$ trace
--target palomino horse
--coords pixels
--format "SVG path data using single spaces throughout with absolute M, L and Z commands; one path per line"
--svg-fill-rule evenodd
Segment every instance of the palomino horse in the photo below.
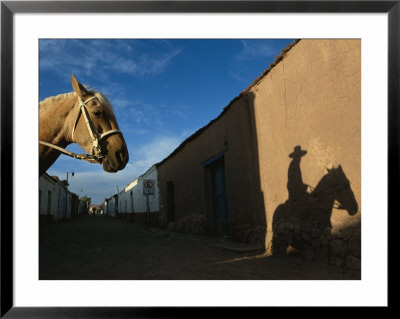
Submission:
M 285 254 L 287 248 L 289 244 L 295 248 L 303 249 L 303 245 L 301 233 L 307 230 L 313 229 L 313 235 L 319 237 L 327 228 L 332 229 L 331 220 L 332 208 L 346 210 L 351 217 L 358 212 L 358 205 L 348 179 L 345 175 L 341 165 L 336 168 L 329 169 L 327 174 L 323 176 L 314 190 L 310 193 L 304 192 L 303 196 L 295 201 L 288 200 L 276 208 L 273 218 L 273 239 L 272 246 L 274 254 Z M 296 239 L 296 233 L 301 236 Z
M 39 136 L 40 140 L 39 155 L 39 176 L 43 174 L 57 159 L 62 153 L 78 159 L 85 160 L 94 163 L 102 164 L 104 170 L 108 172 L 115 172 L 124 168 L 128 161 L 129 157 L 127 147 L 123 136 L 118 126 L 111 104 L 103 94 L 93 90 L 88 90 L 72 76 L 72 86 L 75 92 L 63 94 L 45 99 L 39 103 Z M 89 154 L 75 154 L 64 149 L 71 143 L 77 143 Z

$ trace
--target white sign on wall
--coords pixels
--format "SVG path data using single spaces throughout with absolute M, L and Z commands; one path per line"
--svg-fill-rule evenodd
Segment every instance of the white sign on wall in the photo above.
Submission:
M 143 194 L 146 195 L 153 195 L 154 193 L 154 180 L 150 179 L 145 179 L 147 180 L 143 180 Z

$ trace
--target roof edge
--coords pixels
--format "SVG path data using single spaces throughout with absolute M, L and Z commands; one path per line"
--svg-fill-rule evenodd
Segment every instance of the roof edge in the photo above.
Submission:
M 229 110 L 233 103 L 245 95 L 264 78 L 268 75 L 270 71 L 284 59 L 289 51 L 297 44 L 302 40 L 300 39 L 296 39 L 291 43 L 284 48 L 279 55 L 275 57 L 275 61 L 269 64 L 268 68 L 258 77 L 245 89 L 237 96 L 230 101 L 228 105 L 224 107 L 221 113 L 207 124 L 198 130 L 187 138 L 172 152 L 168 156 L 158 163 L 154 164 L 157 168 L 165 162 L 171 158 L 182 149 L 188 143 L 193 140 L 197 137 L 210 126 L 219 119 Z
M 297 39 L 285 47 L 279 55 L 275 57 L 275 61 L 272 63 L 270 63 L 268 68 L 257 78 L 244 90 L 242 91 L 240 95 L 243 95 L 247 93 L 265 77 L 266 77 L 269 72 L 286 57 L 287 53 L 299 42 L 301 41 L 301 39 Z

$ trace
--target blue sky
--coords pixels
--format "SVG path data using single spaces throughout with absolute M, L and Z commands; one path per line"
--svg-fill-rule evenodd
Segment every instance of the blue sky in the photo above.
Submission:
M 116 39 L 112 40 L 92 39 L 41 39 L 40 44 L 39 100 L 62 93 L 72 92 L 71 73 L 82 83 L 105 94 L 112 103 L 117 120 L 128 146 L 130 159 L 125 169 L 115 174 L 104 172 L 101 165 L 91 164 L 62 155 L 46 173 L 66 179 L 67 173 L 75 172 L 74 178 L 69 174 L 69 189 L 81 196 L 86 195 L 92 198 L 92 203 L 99 203 L 122 189 L 152 166 L 167 156 L 185 139 L 219 115 L 226 105 L 257 78 L 293 39 L 275 40 L 246 39 L 206 40 L 153 39 L 143 40 Z M 77 144 L 72 144 L 66 148 L 78 153 L 84 152 Z

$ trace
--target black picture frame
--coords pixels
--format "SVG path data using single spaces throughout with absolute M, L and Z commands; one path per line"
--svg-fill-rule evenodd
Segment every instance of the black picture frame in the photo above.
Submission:
M 13 19 L 14 13 L 105 13 L 134 12 L 186 13 L 239 12 L 254 13 L 258 12 L 283 13 L 388 13 L 388 19 L 388 160 L 389 171 L 381 174 L 388 174 L 388 219 L 391 213 L 399 212 L 396 197 L 399 184 L 399 131 L 400 73 L 400 0 L 394 1 L 78 1 L 1 1 L 1 193 L 1 295 L 1 317 L 12 318 L 133 318 L 137 317 L 168 318 L 204 316 L 206 311 L 218 317 L 227 313 L 224 307 L 215 308 L 165 307 L 160 308 L 132 307 L 28 307 L 13 307 L 13 221 L 12 217 L 13 207 L 12 201 L 13 195 Z M 249 309 L 235 309 L 235 314 L 249 314 Z M 302 315 L 297 311 L 304 311 L 304 309 L 296 309 L 296 315 Z M 388 302 L 389 308 L 391 303 L 389 298 Z M 388 228 L 388 234 L 392 233 Z

